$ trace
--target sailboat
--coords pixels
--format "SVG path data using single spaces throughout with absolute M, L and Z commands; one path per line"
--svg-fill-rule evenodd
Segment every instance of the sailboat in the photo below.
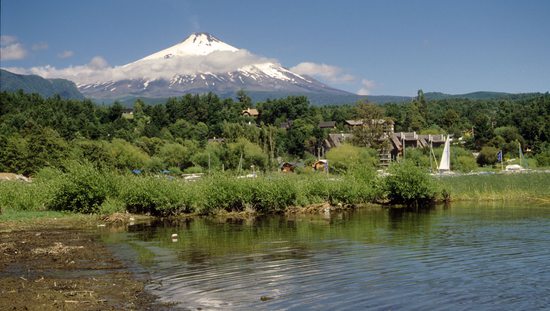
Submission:
M 519 153 L 518 151 L 519 159 L 519 165 L 517 164 L 506 165 L 505 171 L 508 172 L 518 172 L 525 171 L 525 169 L 523 167 L 523 165 L 528 166 L 528 163 L 525 161 L 521 146 L 521 145 L 518 141 L 518 145 Z
M 445 173 L 449 173 L 450 171 L 450 138 L 448 135 L 445 142 L 444 148 L 438 169 L 440 174 Z

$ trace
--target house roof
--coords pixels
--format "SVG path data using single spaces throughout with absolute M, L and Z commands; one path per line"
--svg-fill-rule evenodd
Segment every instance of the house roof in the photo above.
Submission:
M 433 135 L 419 135 L 420 137 L 425 139 L 428 142 L 440 143 L 444 143 L 446 140 L 446 136 L 442 134 L 437 134 Z
M 389 119 L 371 119 L 371 124 L 381 124 L 379 125 L 386 124 L 394 124 L 394 121 Z M 360 126 L 364 124 L 364 121 L 362 120 L 345 120 L 345 123 L 350 126 Z
M 363 120 L 345 120 L 345 122 L 347 125 L 354 126 L 359 126 L 363 125 Z
M 250 116 L 258 116 L 259 114 L 258 110 L 254 108 L 247 108 L 247 109 L 242 111 L 243 116 L 244 114 L 248 114 Z
M 318 126 L 320 127 L 318 128 L 335 128 L 336 126 L 336 122 L 334 121 L 323 121 L 321 122 L 320 122 Z

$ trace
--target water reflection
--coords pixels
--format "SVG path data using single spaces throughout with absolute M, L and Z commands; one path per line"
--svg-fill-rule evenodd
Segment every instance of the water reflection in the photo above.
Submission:
M 126 238 L 138 252 L 147 252 L 148 270 L 153 280 L 149 289 L 166 301 L 178 302 L 175 308 L 232 309 L 458 309 L 526 310 L 550 307 L 550 271 L 546 268 L 550 255 L 550 206 L 470 205 L 449 206 L 420 211 L 375 208 L 322 216 L 278 216 L 242 219 L 199 218 L 157 222 L 129 226 Z M 171 234 L 177 234 L 177 241 L 172 241 Z

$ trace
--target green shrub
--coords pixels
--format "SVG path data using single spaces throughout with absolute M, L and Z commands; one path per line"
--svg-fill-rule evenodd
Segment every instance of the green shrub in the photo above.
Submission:
M 103 215 L 110 215 L 110 214 L 123 212 L 125 211 L 125 207 L 124 202 L 123 202 L 119 199 L 118 198 L 108 197 L 101 205 L 99 209 L 99 213 Z
M 317 204 L 327 202 L 330 200 L 330 181 L 325 174 L 313 174 L 306 177 L 308 178 L 297 179 L 294 183 L 297 188 L 297 196 L 296 201 L 297 205 L 306 206 L 310 204 Z
M 119 183 L 120 199 L 123 201 L 127 211 L 134 213 L 148 214 L 161 216 L 172 215 L 180 213 L 188 213 L 193 211 L 193 208 L 187 197 L 186 185 L 179 180 L 173 180 L 162 177 L 142 176 L 126 176 L 123 183 Z
M 97 213 L 99 209 L 109 194 L 113 193 L 113 188 L 109 176 L 105 173 L 97 169 L 90 163 L 71 163 L 66 167 L 66 171 L 47 183 L 51 186 L 46 204 L 47 209 L 62 211 L 70 211 L 84 213 Z
M 482 148 L 477 158 L 477 163 L 481 166 L 489 165 L 493 165 L 497 163 L 498 160 L 497 155 L 499 151 L 499 149 L 493 147 L 489 147 L 487 146 Z
M 283 177 L 278 178 L 269 179 L 261 179 L 261 181 L 250 184 L 252 192 L 251 197 L 251 203 L 253 208 L 260 213 L 279 212 L 284 211 L 287 207 L 296 205 L 298 195 L 297 191 L 298 187 L 290 182 L 289 178 Z
M 389 170 L 390 174 L 385 180 L 385 189 L 390 203 L 395 204 L 404 204 L 408 206 L 417 206 L 423 204 L 434 202 L 437 192 L 437 188 L 435 183 L 431 176 L 424 172 L 421 168 L 417 167 L 410 162 L 404 162 L 392 165 Z
M 476 159 L 471 155 L 461 155 L 457 156 L 455 161 L 452 162 L 456 165 L 450 167 L 454 170 L 462 172 L 470 172 L 476 170 L 478 166 L 477 165 Z
M 538 154 L 535 157 L 537 164 L 537 166 L 542 167 L 550 167 L 550 147 L 544 150 L 543 150 Z
M 249 205 L 250 205 L 252 193 L 252 187 L 257 180 L 243 179 L 237 179 L 232 176 L 226 176 L 219 174 L 211 177 L 205 180 L 199 181 L 204 190 L 204 204 L 200 212 L 204 214 L 210 214 L 217 210 L 224 210 L 229 212 L 236 211 L 242 211 Z

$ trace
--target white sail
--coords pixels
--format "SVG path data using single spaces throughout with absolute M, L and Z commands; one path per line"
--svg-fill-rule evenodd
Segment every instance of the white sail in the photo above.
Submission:
M 446 171 L 450 171 L 450 139 L 448 135 L 447 138 L 445 142 L 444 148 L 441 159 L 438 169 L 441 172 Z

